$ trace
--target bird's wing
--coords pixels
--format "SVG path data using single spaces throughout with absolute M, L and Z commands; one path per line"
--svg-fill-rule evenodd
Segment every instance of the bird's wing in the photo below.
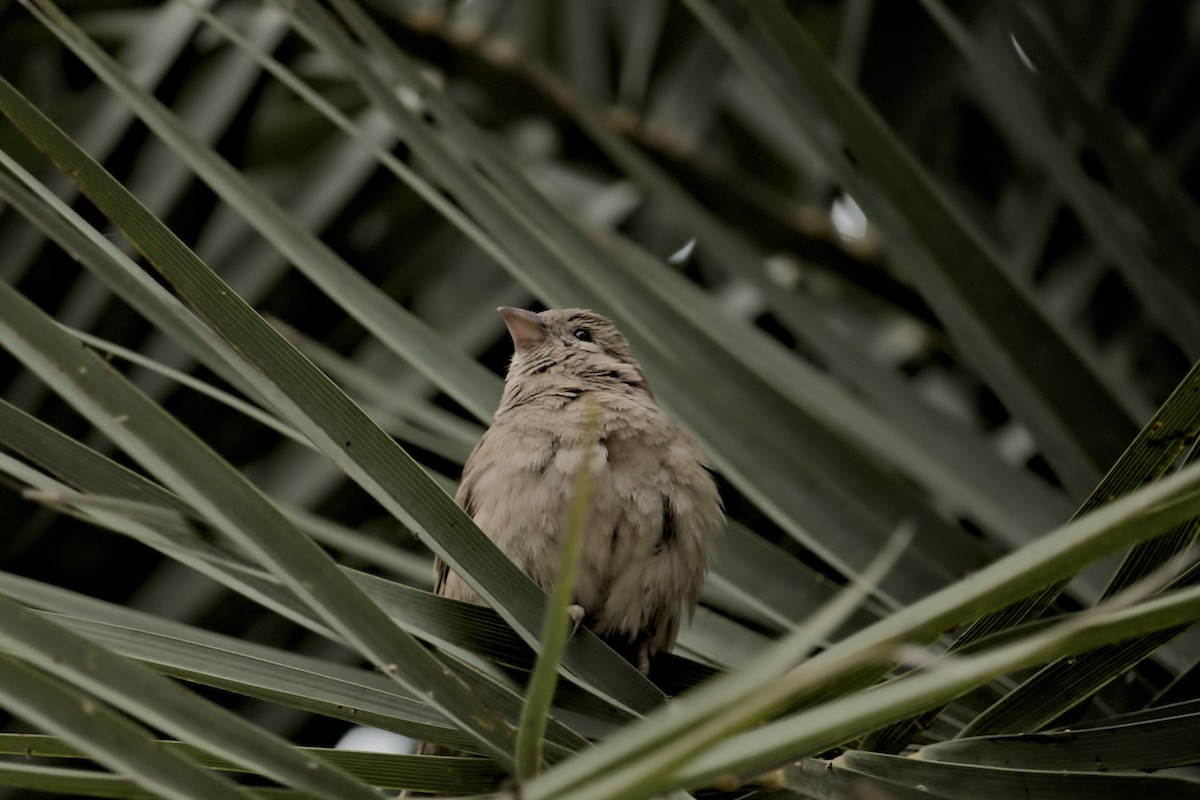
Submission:
M 443 595 L 449 572 L 448 566 L 439 556 L 435 556 L 433 564 L 434 580 L 434 593 L 438 595 Z

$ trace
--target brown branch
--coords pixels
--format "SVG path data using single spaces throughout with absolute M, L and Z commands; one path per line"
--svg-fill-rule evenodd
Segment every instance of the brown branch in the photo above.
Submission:
M 885 268 L 878 248 L 854 249 L 843 244 L 826 213 L 800 207 L 743 175 L 735 175 L 719 161 L 676 146 L 674 137 L 643 128 L 626 111 L 606 115 L 613 131 L 638 147 L 705 208 L 765 251 L 790 255 L 877 299 L 938 328 L 942 327 L 917 291 Z M 437 67 L 448 79 L 479 87 L 492 103 L 468 109 L 485 124 L 517 116 L 535 116 L 553 124 L 560 134 L 564 156 L 595 171 L 620 176 L 622 172 L 574 121 L 561 87 L 552 86 L 542 71 L 524 60 L 515 44 L 478 35 L 456 35 L 433 16 L 405 19 L 372 4 L 375 19 L 407 54 Z

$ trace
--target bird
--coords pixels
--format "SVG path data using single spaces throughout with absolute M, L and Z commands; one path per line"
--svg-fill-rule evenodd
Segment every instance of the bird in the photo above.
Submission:
M 624 337 L 610 320 L 592 310 L 573 308 L 534 311 L 502 306 L 499 311 L 514 345 L 501 400 L 492 423 L 467 458 L 455 500 L 499 549 L 539 586 L 549 591 L 558 570 L 562 532 L 580 468 L 589 470 L 589 490 L 571 614 L 576 626 L 586 625 L 647 676 L 653 656 L 673 649 L 684 615 L 694 614 L 718 534 L 724 528 L 724 509 L 708 459 L 698 442 L 657 405 L 643 370 Z M 434 566 L 435 592 L 445 597 L 477 603 L 484 602 L 466 582 L 438 557 Z

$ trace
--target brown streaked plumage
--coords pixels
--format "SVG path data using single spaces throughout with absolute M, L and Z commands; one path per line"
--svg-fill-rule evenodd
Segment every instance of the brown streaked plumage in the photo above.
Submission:
M 496 418 L 467 460 L 456 500 L 500 549 L 538 584 L 549 589 L 558 564 L 560 532 L 582 460 L 593 473 L 575 594 L 585 624 L 627 654 L 644 674 L 651 655 L 672 648 L 684 613 L 692 613 L 697 603 L 715 537 L 724 523 L 720 500 L 698 444 L 656 405 L 642 370 L 624 338 L 608 319 L 584 309 L 547 310 L 539 314 L 508 307 L 500 309 L 516 347 Z M 445 596 L 480 603 L 478 595 L 439 559 L 435 563 L 435 591 Z

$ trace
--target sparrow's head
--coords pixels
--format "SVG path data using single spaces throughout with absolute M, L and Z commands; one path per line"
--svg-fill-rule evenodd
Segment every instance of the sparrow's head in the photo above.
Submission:
M 516 348 L 508 372 L 507 382 L 511 384 L 515 381 L 583 390 L 607 387 L 649 391 L 644 375 L 625 338 L 607 318 L 587 309 L 552 309 L 538 313 L 510 307 L 500 307 L 500 311 Z

